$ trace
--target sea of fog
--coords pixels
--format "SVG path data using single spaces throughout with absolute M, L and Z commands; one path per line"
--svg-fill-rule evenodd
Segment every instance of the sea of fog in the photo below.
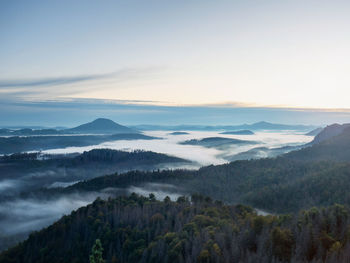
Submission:
M 72 147 L 60 149 L 50 149 L 42 153 L 59 154 L 78 152 L 82 152 L 98 148 L 106 148 L 129 151 L 138 150 L 144 150 L 167 154 L 190 160 L 194 162 L 193 168 L 197 168 L 201 166 L 213 164 L 221 164 L 227 162 L 225 156 L 231 156 L 251 149 L 257 147 L 275 148 L 290 145 L 301 145 L 309 142 L 314 138 L 295 131 L 288 131 L 270 132 L 268 131 L 258 132 L 254 135 L 222 135 L 217 132 L 187 131 L 189 134 L 179 135 L 172 135 L 166 131 L 151 131 L 144 134 L 157 137 L 163 139 L 149 140 L 123 140 L 106 142 L 101 144 L 84 147 Z M 49 197 L 45 200 L 32 198 L 22 198 L 19 196 L 13 199 L 5 200 L 0 203 L 0 251 L 5 248 L 16 243 L 15 241 L 23 240 L 31 231 L 38 230 L 52 223 L 60 218 L 63 214 L 68 214 L 73 210 L 92 202 L 98 196 L 105 198 L 110 195 L 117 192 L 122 192 L 126 194 L 133 192 L 143 195 L 147 195 L 151 193 L 155 193 L 157 199 L 162 199 L 166 196 L 176 199 L 180 195 L 186 195 L 186 193 L 171 185 L 157 184 L 152 184 L 148 184 L 131 186 L 126 189 L 107 189 L 101 192 L 68 194 L 60 197 Z M 199 146 L 183 145 L 178 143 L 188 140 L 206 138 L 209 137 L 223 137 L 254 141 L 258 141 L 258 144 L 248 145 L 231 145 L 218 149 Z M 21 189 L 24 183 L 26 185 L 33 180 L 7 180 L 0 181 L 0 195 L 10 192 L 14 194 Z M 54 182 L 51 187 L 66 187 L 72 183 Z
M 105 142 L 100 144 L 82 147 L 71 147 L 56 149 L 51 149 L 43 151 L 43 153 L 53 154 L 80 153 L 94 149 L 105 148 L 128 151 L 141 150 L 152 151 L 182 158 L 193 161 L 197 164 L 195 168 L 206 165 L 215 164 L 221 164 L 227 162 L 224 156 L 231 156 L 258 147 L 276 148 L 289 145 L 294 146 L 301 145 L 309 142 L 314 138 L 311 136 L 305 136 L 302 132 L 294 131 L 263 131 L 257 132 L 253 135 L 223 135 L 218 132 L 194 131 L 185 131 L 189 134 L 179 135 L 173 135 L 166 131 L 150 131 L 143 134 L 153 136 L 162 139 L 148 140 L 121 140 Z M 257 141 L 259 144 L 241 145 L 229 145 L 224 148 L 217 149 L 215 148 L 208 148 L 200 146 L 186 145 L 178 144 L 186 140 L 207 138 L 208 137 L 221 137 L 238 139 L 243 140 Z

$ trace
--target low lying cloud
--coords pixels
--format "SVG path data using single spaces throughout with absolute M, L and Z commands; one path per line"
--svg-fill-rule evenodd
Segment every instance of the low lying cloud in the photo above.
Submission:
M 11 189 L 19 187 L 19 182 L 15 180 L 2 180 L 4 181 L 0 181 L 0 192 L 6 191 Z
M 129 186 L 131 187 L 127 188 L 127 192 L 130 194 L 132 193 L 136 193 L 143 196 L 150 196 L 148 195 L 152 193 L 154 194 L 156 199 L 159 200 L 163 200 L 166 196 L 170 197 L 170 199 L 174 201 L 178 199 L 177 198 L 181 196 L 186 195 L 186 193 L 185 193 L 173 185 L 168 184 L 156 183 L 147 183 L 141 186 Z
M 24 239 L 32 232 L 48 226 L 58 220 L 64 215 L 70 214 L 74 210 L 93 202 L 98 197 L 105 199 L 111 196 L 122 195 L 126 195 L 134 192 L 141 195 L 147 196 L 151 193 L 154 193 L 157 199 L 162 200 L 167 196 L 174 200 L 182 195 L 180 189 L 168 184 L 159 184 L 150 183 L 140 186 L 131 186 L 126 189 L 116 188 L 108 188 L 104 189 L 99 192 L 80 193 L 68 194 L 47 199 L 27 198 L 17 198 L 1 202 L 0 207 L 0 251 L 19 242 Z
M 39 230 L 43 227 L 47 226 L 57 220 L 62 216 L 69 213 L 73 210 L 86 205 L 94 201 L 99 196 L 104 197 L 104 194 L 98 193 L 90 193 L 88 194 L 74 194 L 68 195 L 54 199 L 47 200 L 31 199 L 18 199 L 5 202 L 2 202 L 0 208 L 0 231 L 3 236 L 29 233 L 35 230 Z

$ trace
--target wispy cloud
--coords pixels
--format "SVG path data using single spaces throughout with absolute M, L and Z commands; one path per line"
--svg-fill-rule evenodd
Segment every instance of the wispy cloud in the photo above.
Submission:
M 47 77 L 27 79 L 0 79 L 0 93 L 2 97 L 7 99 L 32 100 L 47 100 L 65 97 L 77 97 L 77 94 L 86 93 L 98 90 L 103 90 L 108 91 L 108 89 L 125 88 L 132 86 L 136 84 L 141 84 L 149 79 L 153 79 L 157 78 L 157 74 L 164 69 L 153 67 L 147 67 L 145 68 L 125 68 L 110 73 L 98 74 L 89 74 L 70 76 L 63 76 Z
M 3 89 L 27 87 L 38 87 L 57 86 L 61 85 L 74 84 L 82 82 L 92 81 L 105 79 L 122 80 L 129 80 L 130 78 L 141 77 L 145 78 L 149 75 L 153 73 L 161 71 L 161 68 L 153 67 L 149 67 L 147 68 L 126 68 L 118 70 L 113 72 L 101 74 L 90 74 L 66 76 L 45 77 L 39 78 L 23 79 L 19 78 L 15 79 L 0 79 L 0 87 L 3 91 Z
M 4 80 L 0 80 L 0 88 L 23 87 L 30 87 L 47 86 L 51 86 L 71 84 L 86 81 L 102 79 L 110 77 L 111 77 L 116 73 L 112 73 L 108 74 L 93 74 L 89 75 L 69 76 L 53 77 L 33 79 L 26 79 Z

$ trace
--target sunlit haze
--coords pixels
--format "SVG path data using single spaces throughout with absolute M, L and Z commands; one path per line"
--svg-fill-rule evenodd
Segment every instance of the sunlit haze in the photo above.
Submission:
M 75 98 L 104 99 L 141 101 L 139 103 L 162 105 L 190 105 L 236 103 L 251 106 L 321 108 L 350 108 L 350 58 L 350 33 L 350 6 L 349 1 L 178 1 L 2 1 L 0 5 L 0 29 L 1 33 L 0 50 L 0 99 L 15 102 Z

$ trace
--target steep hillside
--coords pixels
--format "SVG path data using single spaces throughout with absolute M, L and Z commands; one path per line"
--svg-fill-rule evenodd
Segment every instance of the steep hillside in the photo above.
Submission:
M 350 124 L 341 124 L 343 125 L 337 124 L 333 124 L 326 127 L 320 132 L 317 135 L 311 143 L 312 144 L 316 144 L 327 140 L 338 135 L 339 135 L 344 132 L 345 129 L 350 128 Z
M 293 216 L 258 216 L 251 208 L 240 205 L 234 206 L 226 206 L 205 197 L 197 195 L 192 197 L 192 202 L 182 196 L 174 203 L 167 198 L 162 202 L 156 201 L 151 194 L 149 198 L 133 195 L 129 197 L 121 197 L 105 201 L 98 199 L 92 204 L 79 209 L 47 228 L 30 236 L 28 240 L 0 255 L 0 263 L 56 263 L 63 262 L 88 263 L 90 254 L 100 261 L 125 263 L 132 262 L 219 262 L 341 262 L 348 262 L 350 245 L 348 230 L 350 213 L 349 208 L 337 205 L 326 209 L 305 211 Z M 94 246 L 94 255 L 91 251 Z
M 317 161 L 321 160 L 342 161 L 350 162 L 350 129 L 347 125 L 343 126 L 336 126 L 329 126 L 322 131 L 315 139 L 311 146 L 304 148 L 300 150 L 291 152 L 284 155 L 287 158 L 304 161 Z

